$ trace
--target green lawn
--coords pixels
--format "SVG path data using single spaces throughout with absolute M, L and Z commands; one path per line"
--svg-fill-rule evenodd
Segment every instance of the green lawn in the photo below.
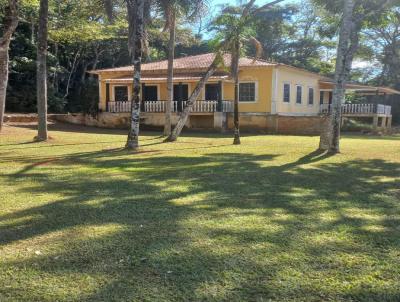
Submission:
M 48 143 L 31 143 L 36 131 L 27 128 L 7 127 L 0 140 L 0 301 L 380 301 L 400 301 L 400 137 L 369 137 L 345 136 L 342 140 L 342 154 L 331 157 L 315 153 L 318 137 L 272 136 L 243 136 L 241 146 L 231 146 L 232 137 L 215 134 L 185 136 L 176 143 L 162 144 L 158 133 L 146 133 L 141 139 L 143 147 L 140 153 L 131 154 L 119 149 L 125 142 L 125 132 L 73 127 L 59 126 L 51 132 L 52 141 Z

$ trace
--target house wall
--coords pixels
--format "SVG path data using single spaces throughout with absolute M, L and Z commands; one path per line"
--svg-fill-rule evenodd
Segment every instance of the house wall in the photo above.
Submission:
M 283 66 L 276 69 L 276 108 L 276 113 L 280 114 L 295 115 L 316 115 L 319 113 L 320 97 L 320 87 L 318 75 Z M 288 103 L 284 102 L 284 83 L 290 84 L 290 102 Z M 296 90 L 297 85 L 302 86 L 302 104 L 296 104 Z M 313 105 L 308 105 L 308 88 L 314 88 L 314 100 Z
M 245 132 L 274 133 L 304 135 L 319 135 L 323 118 L 319 116 L 283 116 L 267 114 L 257 114 L 240 113 L 240 120 L 241 130 Z M 113 128 L 124 129 L 128 128 L 130 117 L 130 113 L 113 113 L 103 112 L 94 117 L 89 115 L 79 114 L 54 115 L 53 119 L 63 122 L 103 128 Z M 234 126 L 232 113 L 223 113 L 217 112 L 213 114 L 203 115 L 190 115 L 185 126 L 191 129 L 204 129 L 217 131 L 226 130 L 233 130 Z M 165 123 L 165 115 L 162 113 L 141 113 L 141 129 L 158 129 L 160 132 Z M 172 113 L 172 124 L 175 125 L 180 117 L 177 113 Z
M 239 74 L 239 82 L 255 82 L 257 90 L 256 94 L 258 99 L 254 102 L 239 103 L 239 112 L 270 113 L 271 111 L 272 83 L 272 67 L 267 67 L 263 68 L 256 68 L 241 70 Z M 119 78 L 129 76 L 128 74 L 114 72 L 112 73 L 104 73 L 99 76 L 99 85 L 100 93 L 99 108 L 104 111 L 106 110 L 106 87 L 107 79 Z M 225 100 L 234 100 L 234 82 L 224 82 L 222 89 L 222 98 Z M 159 94 L 160 100 L 164 100 L 168 99 L 167 84 L 164 80 L 157 82 L 145 82 L 146 85 L 158 85 L 159 89 Z M 113 96 L 114 87 L 123 85 L 128 86 L 128 90 L 129 96 L 132 92 L 132 84 L 122 84 L 110 83 L 110 101 L 114 101 L 114 94 Z M 197 81 L 192 81 L 188 82 L 182 81 L 183 84 L 189 84 L 189 96 L 196 87 Z M 204 99 L 205 95 L 204 88 L 198 99 Z M 218 82 L 214 80 L 209 82 Z
M 272 79 L 273 67 L 265 67 L 261 68 L 250 68 L 239 71 L 239 82 L 255 82 L 258 93 L 257 100 L 254 102 L 243 102 L 239 103 L 239 111 L 245 113 L 271 113 L 272 83 Z M 223 86 L 223 99 L 228 100 L 234 100 L 234 83 L 230 82 L 225 82 Z

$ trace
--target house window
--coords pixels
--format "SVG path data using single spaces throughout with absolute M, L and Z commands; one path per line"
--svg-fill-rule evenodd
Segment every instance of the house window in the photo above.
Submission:
M 322 105 L 324 102 L 324 91 L 320 91 L 320 104 Z
M 256 84 L 254 83 L 240 83 L 239 86 L 239 101 L 242 102 L 255 102 L 256 100 Z
M 301 104 L 302 102 L 302 86 L 298 85 L 296 87 L 296 102 L 297 104 Z
M 333 93 L 331 92 L 329 92 L 329 104 L 332 104 L 333 100 Z
M 313 105 L 314 103 L 314 88 L 309 87 L 308 92 L 308 103 L 309 105 Z
M 284 84 L 283 100 L 284 102 L 289 103 L 290 101 L 290 84 Z
M 128 87 L 126 86 L 118 86 L 114 87 L 114 100 L 115 102 L 119 102 L 128 101 Z

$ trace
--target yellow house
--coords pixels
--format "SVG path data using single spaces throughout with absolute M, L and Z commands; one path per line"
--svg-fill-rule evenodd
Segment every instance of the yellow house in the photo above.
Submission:
M 284 133 L 315 133 L 319 131 L 320 114 L 329 109 L 329 104 L 332 100 L 333 81 L 321 75 L 283 64 L 245 57 L 240 59 L 239 68 L 239 101 L 240 123 L 242 129 L 259 130 Z M 234 84 L 227 69 L 221 69 L 210 78 L 193 108 L 186 126 L 190 128 L 204 128 L 227 129 L 232 128 L 233 114 Z M 133 66 L 96 70 L 90 72 L 98 75 L 99 85 L 99 115 L 94 124 L 107 127 L 122 127 L 128 123 L 131 104 Z M 167 97 L 167 60 L 142 64 L 142 106 L 141 110 L 142 124 L 161 127 L 164 123 L 165 101 Z M 214 59 L 213 53 L 175 59 L 174 65 L 174 86 L 173 123 L 177 120 L 196 84 Z M 390 126 L 391 115 L 389 106 L 360 105 L 353 113 L 361 113 L 382 119 L 380 126 Z M 364 93 L 387 94 L 400 93 L 389 88 L 358 85 L 348 85 L 348 89 Z M 229 69 L 230 55 L 225 54 L 225 67 Z

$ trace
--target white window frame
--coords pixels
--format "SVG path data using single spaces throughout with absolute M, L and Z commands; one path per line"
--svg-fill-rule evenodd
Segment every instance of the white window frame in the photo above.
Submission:
M 127 85 L 121 84 L 117 84 L 115 85 L 111 85 L 112 89 L 111 88 L 112 93 L 111 98 L 111 102 L 116 102 L 115 97 L 115 88 L 118 87 L 126 87 L 127 89 L 128 98 L 127 101 L 132 101 L 130 100 L 131 94 L 132 96 L 131 89 L 132 89 L 131 86 L 126 84 Z
M 259 100 L 259 88 L 258 81 L 254 81 L 248 80 L 250 81 L 239 81 L 238 89 L 238 93 L 239 103 L 248 104 L 257 103 Z M 255 86 L 255 100 L 253 101 L 240 101 L 240 84 L 247 84 L 249 83 L 254 84 Z
M 296 89 L 295 100 L 295 104 L 300 106 L 303 105 L 303 85 L 299 84 L 296 84 Z M 298 103 L 297 101 L 298 93 L 298 87 L 302 88 L 301 89 L 301 95 L 300 93 L 301 98 L 300 101 L 302 102 Z
M 325 102 L 325 90 L 321 90 L 320 88 L 319 93 L 320 91 L 318 101 L 319 105 L 323 105 Z M 321 93 L 323 94 L 322 97 L 322 104 L 321 101 Z
M 314 87 L 310 86 L 308 86 L 307 97 L 307 105 L 311 107 L 313 107 L 315 104 L 315 95 L 316 89 Z M 314 90 L 313 91 L 313 103 L 311 104 L 309 103 L 310 99 L 310 89 Z
M 291 85 L 292 87 L 291 83 L 287 82 L 284 82 L 282 88 L 283 95 L 282 96 L 282 102 L 285 104 L 290 104 L 291 102 L 292 93 L 291 88 L 292 90 Z M 289 87 L 289 100 L 287 103 L 285 100 L 285 85 L 288 85 Z

